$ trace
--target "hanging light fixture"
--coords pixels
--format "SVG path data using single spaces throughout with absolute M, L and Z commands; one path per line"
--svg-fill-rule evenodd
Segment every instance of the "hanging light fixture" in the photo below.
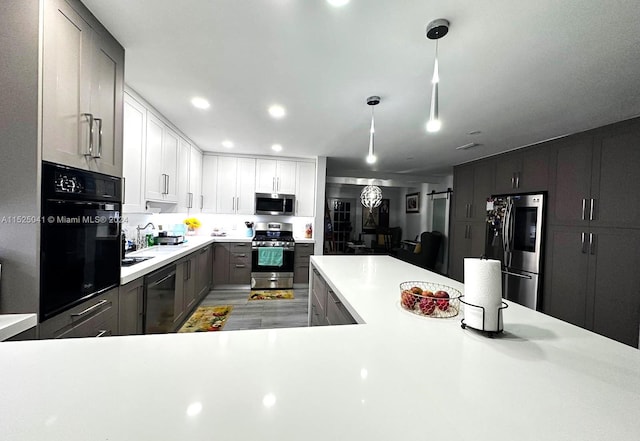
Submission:
M 367 154 L 366 161 L 367 163 L 371 164 L 375 163 L 377 159 L 374 153 L 374 135 L 375 131 L 374 122 L 374 108 L 381 100 L 379 96 L 371 96 L 367 98 L 367 103 L 371 108 L 371 119 L 370 134 L 368 156 Z
M 439 131 L 441 127 L 441 123 L 438 116 L 438 86 L 439 82 L 438 61 L 438 40 L 443 37 L 448 33 L 449 25 L 449 21 L 445 19 L 437 19 L 432 21 L 427 25 L 426 32 L 427 39 L 436 40 L 436 44 L 434 68 L 432 80 L 432 92 L 429 119 L 426 126 L 427 131 L 431 132 L 435 132 Z
M 361 192 L 360 199 L 363 206 L 369 208 L 370 213 L 375 207 L 377 207 L 380 205 L 382 200 L 382 193 L 381 189 L 377 186 L 372 185 L 368 185 L 363 188 Z

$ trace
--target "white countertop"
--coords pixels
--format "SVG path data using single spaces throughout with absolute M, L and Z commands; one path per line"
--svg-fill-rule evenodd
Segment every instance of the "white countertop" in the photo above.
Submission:
M 37 314 L 33 313 L 34 314 L 4 314 L 0 315 L 0 341 L 6 340 L 27 330 L 36 326 L 37 324 Z
M 252 237 L 248 237 L 208 236 L 187 236 L 187 242 L 177 245 L 163 245 L 155 246 L 129 253 L 127 253 L 127 257 L 154 256 L 150 259 L 131 266 L 121 268 L 121 273 L 120 284 L 123 285 L 152 272 L 195 251 L 200 248 L 214 242 L 221 243 L 238 243 L 251 242 Z M 296 243 L 314 243 L 314 239 L 295 238 Z
M 640 351 L 512 303 L 504 313 L 505 335 L 491 339 L 460 327 L 460 319 L 431 319 L 416 316 L 400 308 L 398 283 L 408 280 L 436 281 L 458 288 L 460 284 L 387 256 L 361 256 L 313 256 L 312 261 L 355 315 L 367 324 L 327 327 L 103 338 L 50 341 L 7 342 L 0 345 L 0 366 L 0 431 L 3 441 L 40 439 L 89 440 L 207 439 L 244 440 L 476 440 L 640 440 Z
M 195 251 L 200 248 L 216 241 L 222 242 L 222 238 L 206 236 L 187 236 L 187 242 L 177 245 L 159 245 L 139 250 L 131 253 L 127 253 L 127 257 L 154 256 L 150 259 L 131 266 L 121 268 L 120 284 L 123 285 L 143 276 Z M 224 240 L 225 243 L 231 240 Z

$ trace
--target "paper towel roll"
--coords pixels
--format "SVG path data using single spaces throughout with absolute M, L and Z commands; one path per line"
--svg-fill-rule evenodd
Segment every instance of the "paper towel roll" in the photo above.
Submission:
M 502 298 L 502 285 L 501 262 L 496 260 L 473 258 L 464 258 L 465 303 L 473 304 L 484 308 L 484 322 L 481 308 L 465 305 L 464 312 L 466 324 L 472 328 L 490 331 L 497 331 L 502 330 L 501 310 Z

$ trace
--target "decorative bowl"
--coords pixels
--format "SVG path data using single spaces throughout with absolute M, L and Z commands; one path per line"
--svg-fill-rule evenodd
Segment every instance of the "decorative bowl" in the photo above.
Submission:
M 456 289 L 449 286 L 430 282 L 418 281 L 408 281 L 400 284 L 400 304 L 402 308 L 417 315 L 435 318 L 449 318 L 458 315 L 460 308 L 460 298 L 462 294 Z

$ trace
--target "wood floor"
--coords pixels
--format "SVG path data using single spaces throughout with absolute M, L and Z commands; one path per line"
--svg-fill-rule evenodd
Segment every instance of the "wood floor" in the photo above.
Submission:
M 267 300 L 248 300 L 250 289 L 213 290 L 203 300 L 199 306 L 232 305 L 233 309 L 222 331 L 236 330 L 304 327 L 308 326 L 308 288 L 294 290 L 295 299 Z

